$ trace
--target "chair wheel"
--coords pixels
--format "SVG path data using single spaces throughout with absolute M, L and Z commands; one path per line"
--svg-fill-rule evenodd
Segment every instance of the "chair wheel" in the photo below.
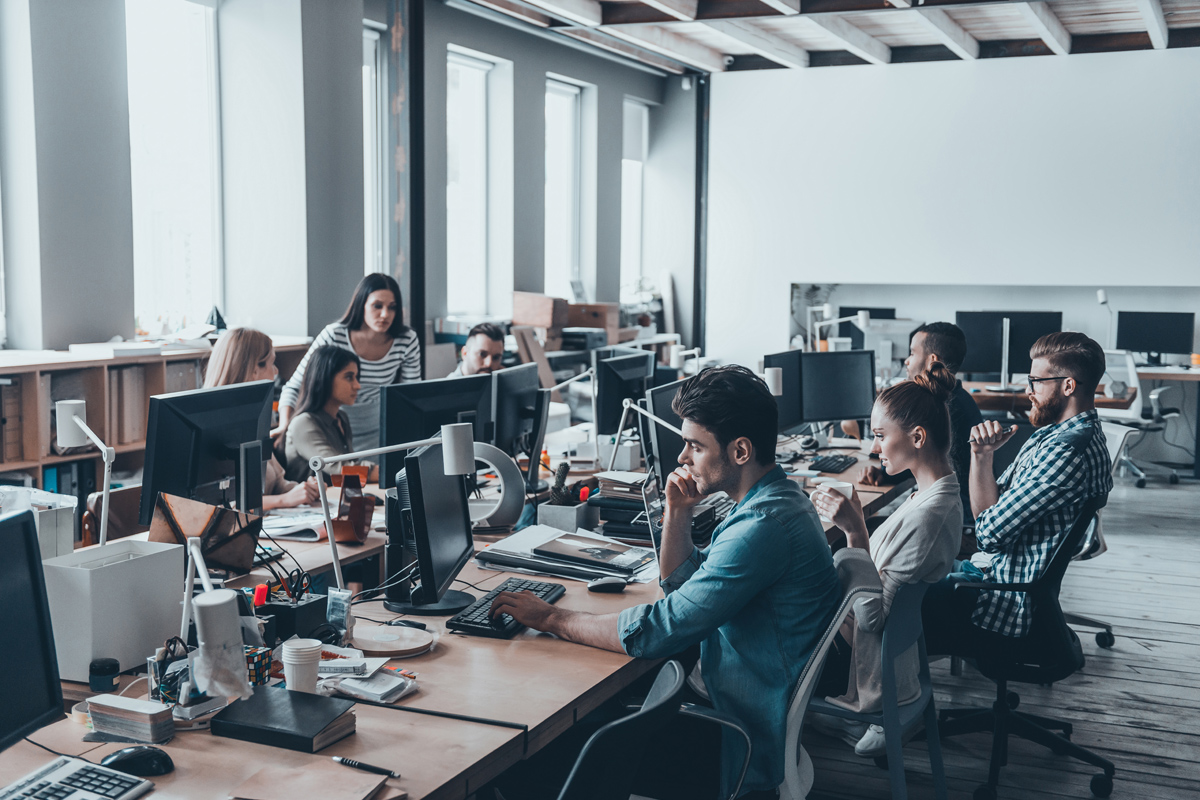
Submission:
M 1014 710 L 1019 706 L 1020 700 L 1019 696 L 1016 692 L 1008 691 L 1005 696 L 1006 704 L 1010 710 Z
M 885 771 L 889 770 L 889 763 L 886 755 L 882 755 L 880 756 L 875 756 L 873 760 L 876 766 L 880 769 Z
M 1113 647 L 1115 643 L 1115 637 L 1111 631 L 1104 630 L 1097 633 L 1095 638 L 1098 645 L 1102 648 L 1108 649 Z
M 1168 480 L 1170 484 L 1175 485 L 1179 483 L 1179 477 L 1177 474 L 1171 473 Z
M 1135 486 L 1138 488 L 1146 488 L 1146 478 L 1140 478 L 1135 481 Z
M 1111 777 L 1102 773 L 1093 776 L 1090 782 L 1090 788 L 1093 795 L 1103 798 L 1109 797 L 1113 789 L 1113 782 Z
M 996 800 L 997 794 L 995 787 L 989 784 L 983 784 L 976 788 L 972 796 L 974 800 Z

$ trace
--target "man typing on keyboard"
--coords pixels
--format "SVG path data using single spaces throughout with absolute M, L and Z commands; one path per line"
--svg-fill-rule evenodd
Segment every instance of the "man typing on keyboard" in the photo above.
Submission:
M 786 719 L 789 696 L 840 599 L 841 589 L 818 516 L 805 494 L 774 462 L 778 406 L 763 382 L 746 368 L 733 365 L 707 369 L 682 385 L 671 407 L 682 420 L 684 445 L 679 467 L 667 480 L 660 570 L 664 599 L 609 615 L 594 615 L 556 607 L 526 593 L 503 593 L 495 599 L 491 614 L 509 613 L 520 623 L 567 640 L 646 658 L 664 658 L 699 644 L 703 685 L 714 707 L 737 716 L 750 732 L 754 755 L 743 786 L 742 798 L 772 798 L 783 779 Z M 691 510 L 705 495 L 724 490 L 738 504 L 714 533 L 711 544 L 701 551 L 692 544 L 690 532 Z M 671 747 L 682 737 L 670 736 L 659 753 L 658 772 L 694 771 L 698 755 L 693 747 Z M 721 797 L 729 795 L 741 767 L 741 747 L 730 738 L 721 753 Z M 715 725 L 703 728 L 715 741 L 719 736 Z M 697 724 L 681 717 L 677 725 Z

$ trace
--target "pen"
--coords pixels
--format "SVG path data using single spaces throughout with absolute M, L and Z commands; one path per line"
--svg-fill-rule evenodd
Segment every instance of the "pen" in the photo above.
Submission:
M 401 778 L 400 774 L 381 767 L 374 766 L 343 757 L 335 756 L 331 759 L 337 763 L 356 769 L 370 773 L 382 775 L 392 778 Z

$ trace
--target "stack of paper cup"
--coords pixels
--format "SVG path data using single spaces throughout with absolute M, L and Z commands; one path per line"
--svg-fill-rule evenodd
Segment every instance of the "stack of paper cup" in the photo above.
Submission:
M 282 659 L 286 685 L 289 690 L 315 694 L 323 644 L 317 639 L 293 639 L 284 642 L 282 648 Z

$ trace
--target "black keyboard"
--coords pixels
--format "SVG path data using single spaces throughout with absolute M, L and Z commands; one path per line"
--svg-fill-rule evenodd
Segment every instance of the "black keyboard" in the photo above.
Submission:
M 517 578 L 509 578 L 497 587 L 448 620 L 446 626 L 450 631 L 491 638 L 511 638 L 524 627 L 508 614 L 502 614 L 499 618 L 498 627 L 493 627 L 489 613 L 494 599 L 502 592 L 528 591 L 548 603 L 555 603 L 565 592 L 565 588 L 560 584 Z
M 832 474 L 841 473 L 857 464 L 858 459 L 852 455 L 836 454 L 813 457 L 808 464 L 809 469 Z

